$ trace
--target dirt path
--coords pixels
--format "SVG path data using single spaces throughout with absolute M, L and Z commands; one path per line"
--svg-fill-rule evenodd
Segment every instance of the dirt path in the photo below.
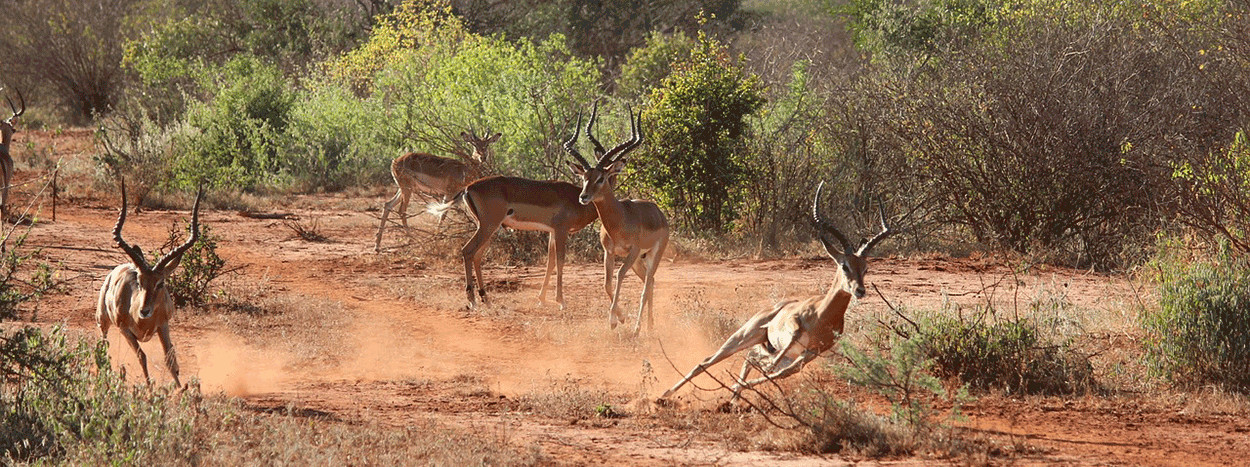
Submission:
M 644 402 L 680 376 L 668 360 L 684 371 L 719 345 L 695 324 L 698 316 L 723 316 L 728 327 L 778 299 L 820 293 L 831 275 L 828 262 L 813 259 L 664 262 L 657 276 L 657 330 L 634 340 L 607 329 L 600 264 L 576 263 L 566 268 L 568 310 L 534 304 L 542 269 L 491 266 L 486 271 L 496 303 L 478 310 L 463 309 L 463 280 L 455 263 L 425 263 L 398 254 L 372 254 L 373 216 L 335 206 L 369 201 L 311 197 L 301 202 L 322 207 L 299 214 L 318 219 L 329 244 L 300 241 L 280 221 L 248 219 L 227 211 L 207 211 L 202 218 L 219 237 L 220 252 L 231 265 L 246 266 L 234 280 L 252 286 L 256 294 L 233 299 L 284 304 L 285 315 L 253 316 L 240 312 L 178 315 L 173 334 L 187 376 L 198 376 L 204 389 L 242 396 L 260 410 L 291 406 L 339 421 L 370 420 L 399 426 L 430 417 L 455 425 L 504 432 L 517 442 L 538 444 L 548 457 L 565 464 L 611 463 L 637 465 L 706 464 L 828 465 L 844 462 L 836 458 L 731 449 L 722 441 L 679 429 L 635 423 L 589 423 L 528 414 L 518 409 L 525 394 L 565 381 L 633 399 L 636 414 L 650 410 Z M 1015 461 L 1090 463 L 1236 463 L 1250 454 L 1250 422 L 1222 413 L 1192 414 L 1132 398 L 1091 398 L 1066 401 L 987 398 L 968 408 L 970 433 L 1002 442 L 1029 445 Z M 981 260 L 875 259 L 869 278 L 892 302 L 933 308 L 943 300 L 974 302 L 988 299 L 1018 307 L 1040 293 L 1060 294 L 1106 320 L 1129 325 L 1122 311 L 1138 292 L 1121 279 L 1060 269 L 1033 270 L 1021 275 Z M 57 223 L 37 223 L 27 243 L 45 247 L 45 257 L 58 263 L 69 290 L 42 302 L 39 319 L 94 333 L 93 303 L 100 278 L 123 259 L 108 235 L 117 214 L 106 200 L 82 199 L 59 209 Z M 186 212 L 152 211 L 129 217 L 126 238 L 151 250 L 164 240 L 172 222 Z M 850 313 L 852 333 L 865 324 L 863 318 L 886 307 L 879 297 L 869 296 Z M 137 363 L 115 333 L 112 337 L 114 362 L 132 367 Z M 627 307 L 636 305 L 639 283 L 626 282 Z M 158 358 L 153 358 L 155 378 L 168 378 Z M 144 346 L 153 356 L 161 353 L 152 341 Z

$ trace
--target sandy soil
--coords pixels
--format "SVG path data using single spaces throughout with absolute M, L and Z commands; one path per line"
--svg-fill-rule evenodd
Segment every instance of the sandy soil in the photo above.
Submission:
M 219 238 L 219 251 L 232 267 L 243 267 L 224 283 L 232 295 L 216 300 L 232 304 L 176 315 L 173 333 L 186 380 L 197 376 L 203 388 L 241 397 L 258 410 L 298 409 L 301 414 L 348 422 L 366 420 L 398 425 L 433 417 L 450 424 L 504 432 L 518 443 L 535 444 L 558 463 L 828 465 L 857 459 L 742 450 L 698 433 L 644 423 L 596 423 L 541 416 L 519 410 L 521 398 L 564 380 L 630 400 L 622 411 L 643 419 L 654 408 L 647 403 L 720 344 L 705 329 L 706 315 L 723 316 L 729 327 L 779 299 L 822 293 L 832 275 L 831 262 L 815 258 L 709 261 L 686 257 L 664 262 L 657 275 L 656 328 L 636 339 L 608 330 L 601 264 L 575 263 L 566 266 L 567 310 L 535 303 L 543 268 L 509 267 L 489 261 L 485 271 L 494 303 L 476 310 L 465 309 L 462 269 L 455 261 L 420 258 L 402 251 L 372 253 L 377 211 L 362 212 L 358 207 L 380 205 L 386 196 L 380 187 L 375 194 L 310 196 L 276 200 L 274 209 L 316 220 L 328 243 L 299 240 L 282 221 L 248 218 L 231 211 L 208 210 L 201 217 Z M 999 396 L 983 397 L 966 408 L 965 433 L 1018 447 L 1000 462 L 1099 464 L 1235 464 L 1250 456 L 1250 420 L 1219 410 L 1189 410 L 1183 401 L 1130 393 L 1107 397 L 1013 399 Z M 930 257 L 872 259 L 868 280 L 894 305 L 936 308 L 945 300 L 972 304 L 992 299 L 1005 310 L 1018 310 L 1039 294 L 1066 297 L 1085 313 L 1081 319 L 1106 333 L 1108 342 L 1132 341 L 1130 308 L 1142 294 L 1123 278 L 1045 266 L 1016 273 L 989 260 Z M 38 322 L 63 324 L 94 336 L 94 301 L 103 275 L 126 257 L 112 245 L 110 230 L 116 220 L 116 197 L 82 190 L 63 199 L 54 222 L 45 203 L 27 244 L 43 247 L 46 259 L 57 262 L 67 293 L 46 298 L 39 306 Z M 152 250 L 166 238 L 171 223 L 189 215 L 177 210 L 145 212 L 128 218 L 125 233 L 127 240 Z M 848 333 L 856 333 L 886 312 L 882 297 L 871 293 L 848 313 Z M 676 410 L 707 410 L 726 395 L 685 391 Z M 138 374 L 136 359 L 114 331 L 110 337 L 114 362 Z M 155 380 L 168 381 L 158 342 L 145 343 Z M 631 276 L 625 286 L 627 310 L 635 306 L 642 286 Z M 407 241 L 398 228 L 388 231 L 384 246 Z M 18 187 L 18 202 L 31 198 L 37 184 Z M 39 171 L 19 171 L 18 182 L 37 179 Z

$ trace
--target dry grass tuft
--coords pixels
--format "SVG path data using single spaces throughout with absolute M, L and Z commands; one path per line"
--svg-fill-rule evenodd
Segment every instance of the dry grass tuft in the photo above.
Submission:
M 548 381 L 550 386 L 523 394 L 520 398 L 521 409 L 545 417 L 565 419 L 576 421 L 614 419 L 630 415 L 623 411 L 629 400 L 628 396 L 612 393 L 603 389 L 587 389 L 588 382 L 568 375 L 561 379 Z

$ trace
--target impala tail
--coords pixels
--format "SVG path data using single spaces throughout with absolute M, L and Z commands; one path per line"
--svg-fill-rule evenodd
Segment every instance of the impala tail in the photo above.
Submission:
M 449 210 L 457 204 L 463 201 L 467 192 L 466 190 L 461 190 L 451 199 L 445 202 L 431 202 L 427 204 L 426 212 L 437 216 L 441 219 L 446 213 Z

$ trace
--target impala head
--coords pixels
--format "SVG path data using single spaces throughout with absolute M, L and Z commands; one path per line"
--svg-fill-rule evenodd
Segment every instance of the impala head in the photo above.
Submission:
M 8 145 L 13 134 L 16 133 L 15 123 L 16 119 L 24 113 L 26 109 L 24 99 L 19 91 L 17 91 L 21 105 L 20 110 L 7 95 L 5 99 L 13 113 L 10 117 L 0 122 L 0 135 L 3 139 L 3 144 Z
M 201 186 L 197 195 L 193 209 L 190 237 L 183 243 L 156 261 L 155 265 L 149 265 L 140 247 L 130 245 L 122 238 L 122 229 L 125 221 L 127 208 L 124 179 L 121 179 L 122 203 L 118 221 L 113 230 L 114 239 L 119 247 L 127 254 L 138 273 L 139 288 L 132 292 L 131 302 L 133 307 L 137 307 L 139 311 L 139 318 L 148 318 L 152 315 L 156 306 L 161 303 L 168 293 L 166 281 L 180 263 L 181 258 L 198 239 L 198 210 L 203 194 L 203 187 Z
M 640 145 L 643 139 L 639 129 L 640 125 L 641 113 L 636 115 L 627 107 L 631 128 L 631 138 L 607 151 L 593 135 L 592 131 L 597 115 L 598 102 L 596 100 L 586 130 L 587 137 L 593 144 L 597 160 L 593 167 L 576 149 L 581 123 L 580 114 L 574 129 L 574 133 L 564 144 L 564 148 L 575 159 L 570 165 L 574 173 L 582 178 L 583 188 L 579 197 L 579 202 L 584 205 L 588 205 L 609 195 L 614 187 L 616 178 L 624 167 L 625 156 Z
M 473 148 L 472 157 L 478 162 L 482 164 L 487 164 L 489 159 L 489 146 L 499 140 L 502 134 L 497 132 L 485 138 L 477 136 L 471 128 L 468 133 L 462 132 L 460 135 L 464 141 L 470 144 Z
M 824 218 L 819 207 L 823 185 L 823 181 L 817 188 L 812 210 L 814 226 L 817 230 L 820 239 L 830 257 L 834 259 L 839 267 L 839 273 L 843 278 L 843 290 L 857 298 L 862 298 L 866 293 L 864 277 L 867 271 L 867 264 L 866 260 L 873 247 L 886 238 L 896 233 L 887 225 L 883 209 L 879 207 L 882 230 L 870 239 L 862 240 L 858 249 L 852 249 L 851 244 L 843 234 Z

